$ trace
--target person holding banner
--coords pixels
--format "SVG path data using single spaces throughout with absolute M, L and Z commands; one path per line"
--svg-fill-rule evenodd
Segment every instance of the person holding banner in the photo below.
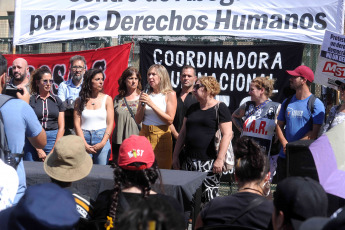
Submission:
M 118 81 L 119 88 L 118 89 L 119 94 L 115 97 L 114 102 L 115 126 L 112 136 L 112 147 L 113 161 L 117 163 L 117 159 L 120 146 L 123 140 L 134 134 L 138 136 L 140 127 L 135 121 L 134 117 L 137 111 L 139 103 L 139 98 L 141 90 L 141 76 L 137 69 L 133 67 L 128 67 L 122 74 Z
M 32 146 L 28 139 L 26 139 L 24 150 L 24 160 L 29 161 L 45 161 L 47 155 L 53 152 L 55 144 L 64 134 L 65 128 L 65 124 L 64 115 L 65 107 L 61 99 L 51 93 L 53 83 L 54 83 L 51 72 L 47 67 L 43 66 L 43 67 L 37 69 L 32 73 L 30 83 L 30 91 L 32 95 L 29 102 L 42 126 L 45 129 L 47 138 L 47 144 L 43 149 L 35 148 Z
M 344 122 L 345 120 L 345 102 L 344 104 L 345 98 L 345 80 L 343 79 L 341 80 L 336 80 L 335 82 L 338 86 L 338 88 L 340 92 L 340 98 L 343 103 L 333 106 L 330 111 L 326 121 L 323 127 L 322 128 L 322 133 L 324 133 L 326 132 L 337 125 Z
M 141 93 L 139 101 L 141 102 L 139 105 L 135 118 L 137 124 L 143 122 L 142 128 L 139 134 L 148 138 L 154 151 L 159 168 L 164 169 L 171 169 L 172 163 L 172 139 L 170 127 L 169 127 L 173 122 L 176 111 L 177 103 L 176 94 L 173 90 L 170 81 L 169 75 L 165 67 L 159 64 L 154 64 L 148 69 L 147 76 L 148 86 L 144 87 L 149 91 Z
M 226 105 L 216 100 L 215 97 L 220 91 L 220 86 L 215 77 L 209 76 L 205 76 L 198 79 L 193 88 L 193 92 L 199 103 L 191 105 L 186 114 L 178 138 L 174 151 L 173 157 L 173 169 L 180 169 L 179 154 L 185 144 L 186 159 L 181 168 L 188 171 L 194 171 L 207 172 L 207 176 L 202 185 L 202 203 L 206 203 L 218 195 L 218 191 L 220 184 L 220 178 L 222 174 L 222 169 L 224 162 L 224 158 L 232 136 L 232 125 L 230 112 Z M 222 136 L 218 154 L 216 151 L 214 143 L 215 134 L 219 126 Z
M 109 138 L 113 128 L 114 120 L 114 115 L 113 102 L 111 97 L 103 93 L 104 74 L 101 69 L 89 69 L 84 76 L 84 80 L 79 96 L 75 101 L 74 116 L 74 123 L 76 134 L 84 139 L 86 150 L 90 155 L 94 164 L 107 165 L 110 154 L 110 147 Z
M 271 147 L 273 142 L 279 143 L 278 138 L 273 139 L 274 137 L 278 114 L 280 109 L 280 103 L 274 102 L 268 98 L 271 97 L 274 87 L 274 80 L 268 77 L 258 77 L 252 80 L 250 85 L 249 94 L 252 100 L 243 104 L 232 114 L 232 119 L 234 124 L 241 133 L 241 136 L 248 136 L 257 142 L 265 154 L 269 156 L 271 167 L 271 175 L 273 176 L 276 168 L 278 155 L 271 157 Z M 273 154 L 278 154 L 280 149 L 279 150 Z

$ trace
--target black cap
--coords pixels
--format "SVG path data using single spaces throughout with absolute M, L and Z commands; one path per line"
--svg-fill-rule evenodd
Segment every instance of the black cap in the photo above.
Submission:
M 301 230 L 345 230 L 345 211 L 344 207 L 339 209 L 329 218 L 321 217 L 314 217 L 307 220 L 301 224 L 300 229 Z
M 291 221 L 293 228 L 297 230 L 303 221 L 309 218 L 317 216 L 322 217 L 326 217 L 327 213 L 328 203 L 328 199 L 326 194 L 324 190 L 320 184 L 316 181 L 310 178 L 306 177 L 289 177 L 278 183 L 274 196 L 274 205 L 276 209 L 284 213 L 284 218 Z

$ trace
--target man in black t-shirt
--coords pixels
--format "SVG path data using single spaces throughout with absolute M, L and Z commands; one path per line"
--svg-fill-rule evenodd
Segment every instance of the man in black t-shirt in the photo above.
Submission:
M 182 126 L 184 117 L 188 109 L 192 104 L 197 103 L 197 101 L 195 97 L 192 93 L 193 89 L 193 85 L 194 85 L 197 79 L 195 68 L 189 65 L 185 65 L 182 69 L 182 71 L 180 77 L 181 85 L 181 89 L 178 89 L 176 94 L 177 98 L 177 105 L 175 117 L 173 123 L 170 127 L 172 135 L 173 143 L 173 147 L 174 147 L 178 137 L 180 130 Z M 184 154 L 180 154 L 181 158 Z

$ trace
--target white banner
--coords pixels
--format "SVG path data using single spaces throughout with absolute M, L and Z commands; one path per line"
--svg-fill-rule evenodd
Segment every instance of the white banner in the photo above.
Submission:
M 335 84 L 335 80 L 341 80 L 345 78 L 345 36 L 340 34 L 335 33 L 328 31 L 326 31 L 322 45 L 315 73 L 315 80 L 314 78 L 315 83 L 324 85 L 332 88 L 337 89 L 337 84 Z
M 57 0 L 53 1 L 41 0 L 16 0 L 14 34 L 14 44 L 16 45 L 103 36 L 134 35 L 227 35 L 308 43 L 321 44 L 326 29 L 339 33 L 343 33 L 344 23 L 344 0 L 254 0 L 130 0 Z

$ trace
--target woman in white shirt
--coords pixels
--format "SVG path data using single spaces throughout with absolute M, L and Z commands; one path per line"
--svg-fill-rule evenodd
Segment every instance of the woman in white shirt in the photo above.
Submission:
M 154 151 L 159 168 L 164 169 L 171 169 L 172 163 L 172 141 L 171 132 L 169 127 L 173 122 L 176 111 L 177 103 L 176 94 L 173 90 L 170 81 L 169 75 L 165 67 L 159 64 L 154 64 L 149 69 L 147 73 L 147 81 L 150 87 L 148 93 L 142 93 L 139 100 L 140 102 L 135 118 L 137 124 L 142 123 L 142 128 L 139 135 L 147 137 L 151 144 Z
M 109 141 L 110 133 L 112 132 L 114 121 L 114 117 L 113 102 L 111 97 L 103 93 L 104 75 L 103 71 L 100 69 L 90 69 L 85 74 L 81 90 L 79 96 L 76 100 L 74 112 L 74 123 L 76 134 L 84 139 L 86 150 L 92 158 L 94 164 L 98 164 L 107 165 L 111 150 Z

